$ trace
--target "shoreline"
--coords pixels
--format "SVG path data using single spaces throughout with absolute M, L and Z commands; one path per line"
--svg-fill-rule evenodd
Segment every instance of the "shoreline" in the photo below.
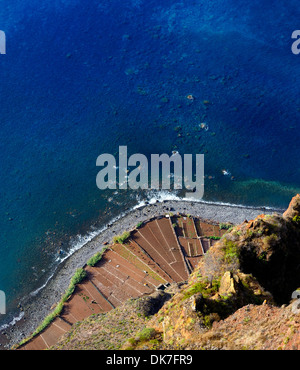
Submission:
M 271 213 L 276 212 L 280 213 L 284 210 L 274 209 L 264 207 L 258 208 L 239 205 L 235 205 L 186 200 L 164 200 L 153 203 L 148 203 L 135 207 L 110 223 L 95 236 L 63 261 L 57 268 L 51 277 L 49 277 L 46 283 L 23 300 L 19 312 L 16 316 L 24 315 L 21 319 L 9 327 L 0 331 L 1 343 L 0 349 L 8 349 L 31 334 L 51 311 L 51 307 L 60 300 L 61 297 L 65 292 L 76 269 L 84 266 L 89 258 L 93 256 L 97 251 L 101 250 L 105 243 L 110 243 L 115 235 L 134 229 L 138 223 L 172 212 L 173 213 L 187 214 L 217 223 L 224 222 L 229 222 L 235 224 L 239 224 L 246 220 L 250 220 L 263 213 Z

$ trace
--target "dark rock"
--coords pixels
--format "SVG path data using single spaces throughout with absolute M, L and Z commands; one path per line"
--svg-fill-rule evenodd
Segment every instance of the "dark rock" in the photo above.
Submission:
M 146 317 L 151 316 L 158 312 L 167 300 L 168 301 L 172 296 L 172 295 L 163 291 L 159 290 L 146 297 L 142 297 L 138 302 L 139 308 Z

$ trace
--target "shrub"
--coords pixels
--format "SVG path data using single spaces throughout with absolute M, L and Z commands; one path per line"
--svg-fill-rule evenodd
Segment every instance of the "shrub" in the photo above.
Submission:
M 92 267 L 94 266 L 101 260 L 103 252 L 102 254 L 102 252 L 98 252 L 87 261 L 87 265 Z
M 273 234 L 266 236 L 263 238 L 263 243 L 265 247 L 274 246 L 278 240 L 278 236 L 277 235 L 273 233 Z
M 133 350 L 137 348 L 137 346 L 144 342 L 150 341 L 148 342 L 156 347 L 159 343 L 158 341 L 154 339 L 157 334 L 156 330 L 153 328 L 145 328 L 140 332 L 139 332 L 135 338 L 129 338 L 125 347 L 126 350 Z
M 85 277 L 86 279 L 87 274 L 85 270 L 81 268 L 78 268 L 75 273 L 71 279 L 69 286 L 67 290 L 63 296 L 60 303 L 62 302 L 62 303 L 66 302 L 73 293 L 77 284 L 79 284 Z M 61 308 L 63 308 L 62 306 Z
M 130 232 L 125 231 L 122 235 L 118 235 L 113 238 L 113 242 L 115 243 L 124 244 L 126 240 L 130 237 Z
M 201 293 L 205 292 L 206 289 L 208 285 L 207 282 L 198 281 L 190 287 L 184 291 L 184 299 L 186 299 L 196 294 L 197 293 Z
M 236 244 L 232 241 L 228 239 L 224 239 L 224 242 L 222 250 L 223 250 L 224 254 L 224 259 L 225 263 L 232 264 L 238 263 L 239 257 L 239 250 Z
M 222 230 L 228 230 L 233 227 L 232 226 L 232 225 L 228 223 L 220 223 L 219 225 L 219 229 Z
M 98 252 L 87 261 L 87 265 L 92 267 L 96 265 L 101 259 L 103 255 L 104 251 L 105 253 L 106 248 L 104 248 L 99 252 Z
M 220 284 L 220 279 L 212 279 L 211 283 L 210 284 L 208 280 L 200 281 L 197 282 L 188 288 L 184 291 L 184 299 L 186 299 L 198 293 L 202 294 L 204 298 L 216 293 L 218 291 Z
M 300 223 L 300 216 L 299 215 L 295 215 L 292 220 L 293 222 L 299 225 Z
M 80 283 L 87 275 L 86 271 L 84 269 L 80 268 L 78 269 L 77 269 L 75 273 L 71 279 L 70 284 L 72 286 L 74 286 Z
M 138 335 L 139 342 L 140 341 L 145 341 L 149 340 L 155 336 L 156 332 L 157 331 L 153 328 L 144 328 Z

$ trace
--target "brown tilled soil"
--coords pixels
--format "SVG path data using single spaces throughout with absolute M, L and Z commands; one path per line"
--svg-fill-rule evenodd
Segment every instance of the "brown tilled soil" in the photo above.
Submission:
M 99 317 L 101 322 L 105 322 L 106 313 L 128 301 L 144 296 L 148 296 L 163 284 L 186 281 L 188 277 L 211 244 L 210 239 L 203 247 L 199 237 L 208 236 L 219 236 L 223 234 L 217 225 L 197 221 L 199 226 L 197 228 L 192 217 L 178 216 L 174 217 L 162 217 L 146 223 L 140 228 L 132 232 L 129 240 L 124 244 L 113 244 L 104 253 L 100 262 L 95 267 L 85 266 L 87 277 L 82 283 L 77 285 L 74 293 L 65 304 L 61 314 L 43 331 L 21 347 L 21 349 L 46 349 L 55 344 L 63 334 L 75 326 L 77 322 L 93 315 Z M 176 229 L 173 225 L 172 221 L 176 221 Z M 131 329 L 127 327 L 126 332 Z M 90 322 L 94 322 L 93 317 Z

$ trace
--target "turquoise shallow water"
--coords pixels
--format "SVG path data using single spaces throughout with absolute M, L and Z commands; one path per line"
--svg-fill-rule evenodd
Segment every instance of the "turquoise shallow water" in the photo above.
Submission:
M 246 5 L 240 1 L 200 1 L 196 2 L 145 0 L 119 1 L 62 1 L 4 1 L 0 8 L 0 27 L 7 35 L 7 55 L 0 55 L 1 100 L 0 121 L 0 170 L 2 175 L 0 213 L 0 290 L 6 291 L 8 311 L 15 309 L 20 298 L 44 284 L 57 264 L 85 240 L 77 237 L 102 226 L 121 212 L 135 205 L 145 196 L 132 191 L 100 191 L 96 186 L 96 158 L 103 153 L 117 154 L 120 145 L 127 145 L 129 154 L 142 153 L 149 157 L 152 153 L 205 153 L 205 200 L 247 205 L 285 208 L 293 195 L 299 192 L 300 177 L 298 148 L 299 136 L 299 57 L 291 53 L 291 33 L 298 28 L 299 13 L 296 2 L 253 1 Z M 222 169 L 228 170 L 232 176 L 223 176 Z M 208 130 L 202 129 L 200 123 L 205 123 Z M 186 99 L 191 93 L 195 100 Z

